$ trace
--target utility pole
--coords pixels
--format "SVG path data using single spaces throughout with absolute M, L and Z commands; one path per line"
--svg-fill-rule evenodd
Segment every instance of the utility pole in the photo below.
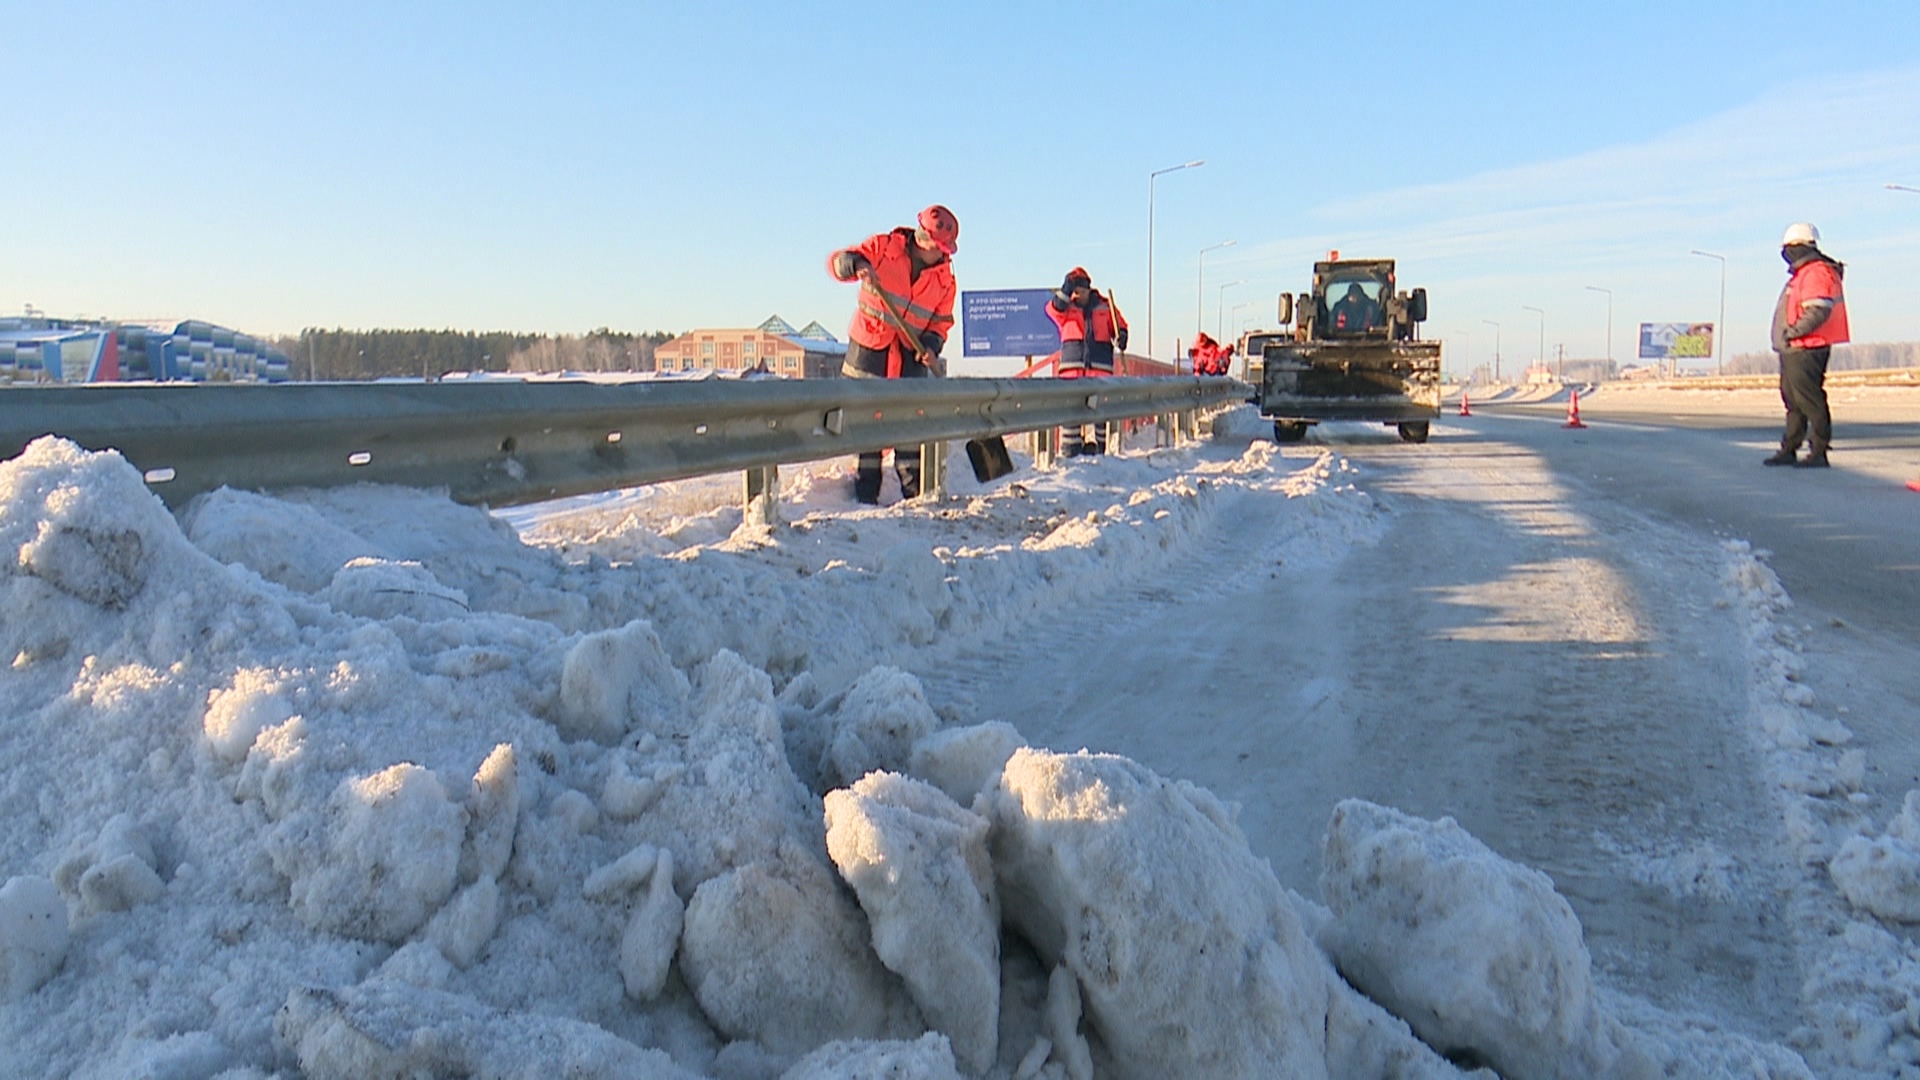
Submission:
M 1696 249 L 1690 252 L 1694 255 L 1716 259 L 1720 264 L 1720 298 L 1719 321 L 1715 326 L 1713 337 L 1713 347 L 1716 363 L 1716 375 L 1723 375 L 1725 368 L 1724 362 L 1725 308 L 1726 258 L 1721 255 Z M 1674 365 L 1676 375 L 1678 364 L 1676 358 Z

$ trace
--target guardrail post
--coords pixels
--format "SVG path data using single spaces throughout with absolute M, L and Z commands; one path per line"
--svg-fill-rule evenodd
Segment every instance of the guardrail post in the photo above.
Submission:
M 779 485 L 777 465 L 749 467 L 745 472 L 745 519 L 750 522 L 768 526 L 779 524 Z
M 1058 432 L 1057 428 L 1043 428 L 1031 432 L 1031 449 L 1034 468 L 1049 468 L 1055 463 Z
M 944 440 L 921 444 L 921 483 L 919 499 L 936 502 L 943 500 L 947 493 L 947 444 Z
M 1182 410 L 1181 417 L 1181 426 L 1190 441 L 1197 441 L 1199 437 L 1198 409 Z

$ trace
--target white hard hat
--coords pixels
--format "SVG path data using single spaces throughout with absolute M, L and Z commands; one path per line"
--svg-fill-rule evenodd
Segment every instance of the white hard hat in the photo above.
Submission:
M 1787 227 L 1781 243 L 1785 246 L 1800 244 L 1808 244 L 1817 245 L 1819 241 L 1819 234 L 1817 228 L 1809 222 L 1797 222 Z

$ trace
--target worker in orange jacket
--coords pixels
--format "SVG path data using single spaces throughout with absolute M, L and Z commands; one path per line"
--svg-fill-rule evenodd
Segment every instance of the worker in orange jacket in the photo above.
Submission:
M 922 210 L 914 227 L 899 227 L 873 236 L 855 246 L 833 252 L 827 263 L 832 276 L 841 282 L 861 281 L 859 301 L 849 329 L 850 344 L 841 375 L 856 378 L 920 378 L 945 374 L 939 357 L 952 326 L 956 287 L 949 261 L 957 249 L 959 226 L 952 212 L 940 204 Z M 860 453 L 854 493 L 862 504 L 878 504 L 882 481 L 882 450 Z M 903 498 L 916 498 L 920 491 L 920 451 L 916 448 L 893 450 Z
M 1104 377 L 1114 375 L 1116 352 L 1124 352 L 1129 334 L 1127 323 L 1110 299 L 1092 288 L 1089 274 L 1082 266 L 1069 270 L 1045 310 L 1056 326 L 1061 342 L 1056 375 L 1060 378 Z M 1062 428 L 1061 456 L 1102 453 L 1105 449 L 1104 424 L 1096 424 L 1090 440 L 1078 425 Z
M 1782 239 L 1782 256 L 1789 269 L 1789 279 L 1782 291 L 1772 321 L 1772 344 L 1779 357 L 1781 394 L 1788 413 L 1779 452 L 1763 460 L 1769 466 L 1827 467 L 1833 424 L 1823 383 L 1833 346 L 1851 340 L 1842 282 L 1845 266 L 1820 251 L 1818 230 L 1805 222 L 1790 225 Z M 1808 457 L 1796 457 L 1803 438 L 1809 441 Z
M 1208 335 L 1201 332 L 1193 346 L 1189 348 L 1188 355 L 1194 375 L 1221 376 L 1228 374 L 1230 362 L 1234 352 L 1234 345 L 1222 346 Z

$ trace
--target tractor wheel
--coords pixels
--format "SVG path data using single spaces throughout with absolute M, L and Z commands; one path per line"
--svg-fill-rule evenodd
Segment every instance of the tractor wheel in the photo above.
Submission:
M 1304 440 L 1309 426 L 1306 422 L 1277 420 L 1273 423 L 1274 439 L 1276 443 L 1297 443 Z
M 1398 431 L 1401 439 L 1406 442 L 1415 443 L 1424 443 L 1428 441 L 1430 429 L 1430 422 L 1420 421 L 1418 422 L 1403 422 L 1398 424 Z

